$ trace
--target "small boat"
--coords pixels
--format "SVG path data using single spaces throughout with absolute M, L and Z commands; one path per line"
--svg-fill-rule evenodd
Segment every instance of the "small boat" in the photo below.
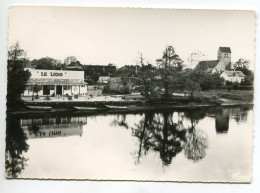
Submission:
M 29 109 L 34 110 L 43 110 L 47 111 L 52 109 L 52 107 L 50 106 L 31 106 L 27 105 L 26 107 Z
M 99 108 L 95 107 L 85 107 L 73 106 L 74 109 L 84 111 L 92 110 L 96 110 Z
M 127 109 L 127 106 L 116 106 L 108 105 L 104 105 L 108 108 L 111 109 Z

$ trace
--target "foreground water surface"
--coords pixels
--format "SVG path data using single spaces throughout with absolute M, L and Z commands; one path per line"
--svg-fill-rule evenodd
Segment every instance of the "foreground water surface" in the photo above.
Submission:
M 87 179 L 120 180 L 140 180 L 173 181 L 235 182 L 242 182 L 251 181 L 253 138 L 253 109 L 248 107 L 224 108 L 223 107 L 188 110 L 149 112 L 142 112 L 133 114 L 119 113 L 94 115 L 76 112 L 69 114 L 48 114 L 7 115 L 6 146 L 6 177 L 11 178 L 34 178 L 57 179 Z

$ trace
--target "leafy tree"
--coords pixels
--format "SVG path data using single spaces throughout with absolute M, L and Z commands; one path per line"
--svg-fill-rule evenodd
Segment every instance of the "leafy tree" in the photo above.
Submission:
M 24 91 L 26 87 L 26 84 L 32 74 L 28 70 L 25 71 L 24 68 L 28 62 L 28 60 L 25 56 L 25 53 L 23 49 L 21 49 L 19 44 L 18 42 L 13 45 L 10 48 L 8 52 L 7 76 L 8 77 L 7 88 L 7 107 L 8 109 L 14 107 L 15 107 L 20 104 L 21 100 L 21 95 Z
M 64 63 L 67 65 L 71 64 L 73 62 L 77 62 L 77 60 L 75 56 L 70 56 L 64 59 Z
M 179 56 L 175 51 L 174 47 L 172 46 L 166 46 L 165 50 L 164 50 L 162 58 L 157 60 L 158 66 L 159 64 L 159 68 L 157 71 L 159 78 L 160 76 L 160 81 L 158 81 L 160 87 L 161 86 L 163 88 L 164 92 L 166 98 L 169 98 L 172 92 L 177 89 L 178 83 L 178 74 L 182 69 L 183 65 L 183 61 L 181 60 Z
M 138 87 L 138 91 L 142 93 L 141 94 L 145 96 L 146 99 L 150 99 L 150 98 L 155 96 L 154 90 L 155 86 L 155 79 L 154 81 L 155 73 L 155 66 L 154 68 L 151 64 L 149 65 L 142 65 L 142 66 L 138 71 L 138 76 L 139 78 L 135 80 L 134 84 Z
M 192 69 L 195 68 L 198 63 L 203 60 L 205 60 L 206 56 L 203 52 L 199 51 L 198 51 L 191 53 L 188 59 L 187 60 L 187 66 L 185 67 L 190 68 Z
M 253 85 L 254 81 L 254 75 L 253 71 L 249 70 L 250 61 L 248 60 L 247 60 L 240 58 L 234 65 L 234 70 L 243 72 L 245 75 L 245 77 L 243 81 L 242 79 L 241 85 L 248 86 L 249 86 Z
M 98 74 L 94 74 L 91 76 L 87 76 L 86 78 L 86 82 L 91 85 L 92 84 L 93 84 L 97 83 L 99 79 L 99 75 Z
M 234 68 L 234 69 L 239 68 L 244 68 L 248 69 L 249 67 L 250 61 L 242 58 L 240 58 L 236 63 L 235 61 Z
M 220 77 L 221 76 L 217 73 L 213 73 L 213 74 L 208 72 L 202 71 L 195 69 L 196 70 L 188 71 L 186 75 L 184 75 L 186 78 L 187 79 L 194 82 L 200 86 L 201 90 L 215 89 L 218 88 L 224 84 L 224 79 Z M 194 86 L 196 85 L 194 84 L 193 84 Z
M 34 66 L 35 69 L 44 69 L 53 70 L 57 69 L 62 68 L 62 65 L 60 61 L 49 57 L 45 57 L 45 58 L 38 59 L 40 60 L 35 59 L 31 62 L 32 66 Z

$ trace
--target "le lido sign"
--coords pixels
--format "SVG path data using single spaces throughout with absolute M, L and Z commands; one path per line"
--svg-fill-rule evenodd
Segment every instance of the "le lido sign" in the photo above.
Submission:
M 41 72 L 41 76 L 49 76 L 62 77 L 63 75 L 63 73 L 59 72 Z

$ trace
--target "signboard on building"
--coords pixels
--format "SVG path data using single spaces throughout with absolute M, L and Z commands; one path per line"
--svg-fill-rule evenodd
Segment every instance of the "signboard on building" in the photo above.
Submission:
M 75 71 L 57 70 L 44 70 L 32 69 L 28 69 L 31 73 L 31 79 L 44 79 L 42 78 L 49 79 L 71 79 L 69 80 L 78 79 L 76 80 L 82 79 L 80 80 L 84 81 L 84 71 Z

